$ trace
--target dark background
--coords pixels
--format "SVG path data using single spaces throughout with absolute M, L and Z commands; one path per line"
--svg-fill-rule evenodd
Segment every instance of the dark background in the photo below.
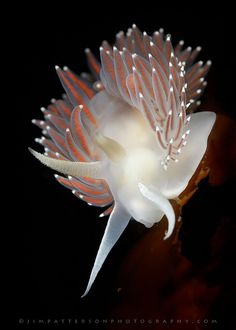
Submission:
M 79 299 L 87 283 L 88 277 L 105 227 L 106 219 L 98 219 L 101 210 L 86 205 L 55 181 L 51 170 L 45 168 L 31 156 L 27 150 L 28 145 L 40 151 L 41 149 L 34 141 L 34 137 L 40 137 L 40 130 L 30 123 L 32 118 L 43 118 L 39 107 L 48 105 L 52 97 L 59 98 L 63 90 L 57 77 L 54 67 L 66 65 L 76 72 L 87 71 L 84 49 L 88 46 L 97 56 L 100 43 L 105 39 L 112 43 L 117 32 L 125 30 L 134 23 L 143 31 L 150 33 L 162 27 L 172 35 L 174 43 L 181 39 L 185 39 L 185 44 L 194 47 L 201 45 L 203 49 L 199 58 L 205 61 L 211 59 L 213 63 L 208 79 L 208 86 L 202 100 L 208 109 L 213 111 L 216 103 L 219 109 L 235 117 L 235 107 L 233 101 L 235 83 L 232 72 L 234 64 L 232 39 L 234 24 L 229 9 L 225 11 L 202 8 L 197 3 L 187 8 L 166 6 L 161 8 L 157 2 L 128 7 L 120 3 L 110 3 L 106 6 L 95 6 L 91 3 L 73 6 L 65 3 L 49 13 L 48 7 L 34 4 L 25 8 L 20 7 L 17 21 L 13 20 L 13 41 L 17 55 L 15 59 L 19 73 L 17 82 L 18 90 L 15 106 L 16 113 L 14 119 L 17 135 L 14 141 L 16 146 L 14 154 L 20 161 L 21 165 L 16 177 L 19 189 L 16 196 L 17 204 L 14 208 L 18 242 L 16 251 L 18 263 L 14 273 L 15 297 L 17 317 L 28 318 L 49 316 L 60 317 L 67 316 L 96 317 L 107 314 L 107 302 L 112 301 L 112 284 L 115 279 L 116 271 L 126 252 L 145 230 L 138 223 L 131 223 L 103 267 L 90 293 L 84 300 Z M 191 247 L 192 256 L 198 254 L 198 248 Z M 201 259 L 204 251 L 197 257 Z M 203 207 L 207 208 L 207 204 L 203 202 Z

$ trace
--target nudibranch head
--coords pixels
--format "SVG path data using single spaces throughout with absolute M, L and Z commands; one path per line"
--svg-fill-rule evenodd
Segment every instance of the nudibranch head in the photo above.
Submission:
M 169 223 L 165 238 L 171 236 L 175 223 L 175 215 L 169 200 L 177 197 L 187 186 L 206 150 L 208 136 L 215 121 L 215 114 L 211 112 L 203 112 L 193 113 L 199 104 L 198 99 L 202 93 L 206 84 L 204 79 L 212 63 L 194 62 L 201 48 L 197 47 L 194 51 L 189 47 L 183 50 L 183 40 L 173 49 L 170 35 L 165 36 L 162 29 L 150 36 L 142 32 L 134 25 L 126 34 L 118 32 L 114 48 L 104 41 L 100 49 L 101 65 L 90 50 L 86 49 L 87 58 L 92 74 L 78 76 L 66 67 L 62 70 L 57 65 L 56 70 L 67 95 L 59 100 L 52 100 L 47 109 L 41 108 L 45 119 L 32 121 L 43 130 L 43 137 L 35 140 L 45 147 L 44 155 L 32 150 L 33 155 L 46 165 L 66 176 L 55 175 L 58 182 L 70 189 L 79 198 L 94 206 L 108 207 L 100 216 L 110 215 L 104 235 L 92 270 L 87 288 L 84 295 L 88 292 L 108 254 L 132 218 L 148 227 L 159 222 L 165 214 Z

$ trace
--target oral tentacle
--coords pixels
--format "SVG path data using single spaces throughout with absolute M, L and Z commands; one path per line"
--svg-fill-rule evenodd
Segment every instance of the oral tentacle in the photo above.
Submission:
M 141 193 L 141 194 L 149 200 L 156 204 L 158 208 L 159 209 L 164 212 L 167 218 L 168 222 L 168 229 L 165 235 L 164 239 L 167 239 L 172 234 L 175 224 L 175 214 L 173 209 L 170 203 L 161 193 L 154 189 L 150 187 L 148 187 L 141 183 L 139 183 L 138 186 Z
M 99 248 L 90 276 L 87 286 L 86 290 L 82 296 L 83 298 L 88 293 L 92 285 L 106 258 L 113 247 L 129 223 L 130 217 L 129 213 L 127 212 L 119 202 L 116 202 L 115 206 L 110 216 Z

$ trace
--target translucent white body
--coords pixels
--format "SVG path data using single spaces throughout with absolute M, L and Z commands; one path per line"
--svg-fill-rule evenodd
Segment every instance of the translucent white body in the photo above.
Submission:
M 91 53 L 87 51 L 90 64 L 96 76 L 100 75 L 100 79 L 90 88 L 67 68 L 61 69 L 56 67 L 59 76 L 68 95 L 68 100 L 53 101 L 50 109 L 41 109 L 45 114 L 45 121 L 32 121 L 42 129 L 46 137 L 36 140 L 45 146 L 45 155 L 30 150 L 42 163 L 68 176 L 68 178 L 56 176 L 57 180 L 72 191 L 76 196 L 92 205 L 99 206 L 111 205 L 102 215 L 110 215 L 94 264 L 87 287 L 83 296 L 87 294 L 108 254 L 132 218 L 148 227 L 160 221 L 166 215 L 168 223 L 165 239 L 171 235 L 175 224 L 175 215 L 169 200 L 177 197 L 187 186 L 206 150 L 208 137 L 215 121 L 215 114 L 211 112 L 198 112 L 187 116 L 188 112 L 193 110 L 197 99 L 205 86 L 204 78 L 210 66 L 210 61 L 204 67 L 202 61 L 192 65 L 201 47 L 193 51 L 189 48 L 182 51 L 182 42 L 173 49 L 168 35 L 165 40 L 162 32 L 155 32 L 152 37 L 141 33 L 135 25 L 125 34 L 117 34 L 117 47 L 112 48 L 107 44 L 100 49 L 102 66 L 98 68 L 98 65 Z

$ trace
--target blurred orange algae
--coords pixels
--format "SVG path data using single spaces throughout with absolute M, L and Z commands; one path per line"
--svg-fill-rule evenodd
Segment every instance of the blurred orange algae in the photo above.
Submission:
M 207 275 L 219 262 L 219 251 L 227 238 L 227 233 L 222 238 L 222 230 L 216 230 L 212 239 L 212 252 L 213 260 L 206 265 L 200 266 L 193 263 L 181 254 L 181 242 L 178 235 L 182 223 L 180 219 L 182 207 L 188 202 L 198 189 L 199 182 L 205 178 L 211 186 L 221 185 L 233 178 L 236 172 L 236 125 L 235 121 L 224 115 L 219 114 L 214 128 L 208 140 L 208 148 L 202 160 L 184 192 L 180 195 L 178 201 L 172 201 L 175 211 L 177 220 L 174 232 L 168 240 L 163 240 L 168 221 L 162 221 L 146 232 L 130 250 L 121 267 L 117 279 L 117 299 L 111 307 L 110 316 L 114 318 L 133 318 L 169 320 L 188 319 L 194 321 L 187 324 L 160 324 L 148 324 L 148 329 L 203 329 L 206 324 L 196 324 L 196 320 L 207 318 L 217 297 L 221 294 L 222 286 L 218 284 L 208 285 Z M 117 329 L 127 329 L 127 325 L 118 324 Z M 108 329 L 116 329 L 116 324 L 108 325 Z M 135 328 L 144 327 L 143 325 L 134 325 Z M 198 243 L 201 244 L 201 236 Z

